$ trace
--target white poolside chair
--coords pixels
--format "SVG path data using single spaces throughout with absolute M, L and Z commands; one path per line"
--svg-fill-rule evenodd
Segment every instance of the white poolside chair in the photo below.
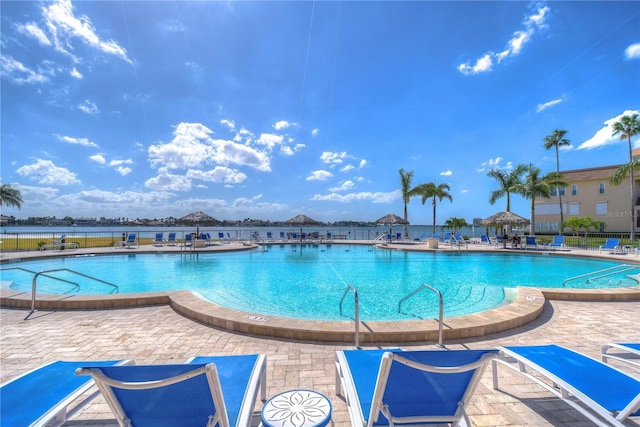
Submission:
M 497 356 L 497 350 L 435 350 L 413 351 L 391 350 L 345 350 L 336 352 L 336 394 L 345 396 L 352 427 L 388 426 L 397 425 L 425 426 L 435 423 L 449 423 L 456 426 L 471 426 L 466 412 L 466 408 L 481 378 L 486 365 L 492 358 Z
M 604 362 L 607 363 L 609 359 L 621 361 L 635 366 L 640 367 L 640 343 L 606 343 L 601 346 L 601 357 Z M 616 353 L 610 353 L 611 349 Z
M 498 390 L 498 365 L 506 366 L 536 383 L 571 406 L 597 425 L 610 425 L 622 427 L 627 418 L 640 415 L 640 380 L 598 360 L 558 345 L 535 345 L 531 346 L 511 346 L 499 347 L 502 357 L 492 360 L 493 376 L 493 388 Z M 537 372 L 536 376 L 528 372 L 528 368 Z
M 103 361 L 56 361 L 36 368 L 5 383 L 0 386 L 0 425 L 5 427 L 40 426 L 60 426 L 71 416 L 97 396 L 97 392 L 87 395 L 93 383 L 89 377 L 77 377 L 73 374 L 77 368 L 89 364 L 96 366 L 108 366 L 131 363 L 130 361 L 118 360 Z M 74 402 L 78 402 L 70 412 L 67 408 Z M 82 400 L 77 400 L 84 396 Z
M 140 365 L 107 367 L 93 366 L 89 363 L 76 371 L 76 375 L 91 375 L 121 427 L 144 426 L 172 426 L 189 427 L 193 426 L 250 427 L 252 423 L 253 411 L 260 389 L 262 401 L 266 400 L 266 355 L 244 355 L 197 357 L 183 364 L 157 365 Z

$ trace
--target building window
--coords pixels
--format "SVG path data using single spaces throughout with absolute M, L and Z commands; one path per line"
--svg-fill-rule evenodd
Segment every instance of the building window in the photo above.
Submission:
M 551 197 L 553 197 L 557 196 L 557 187 L 552 187 L 551 190 Z
M 596 215 L 606 215 L 608 212 L 608 202 L 596 202 Z
M 603 182 L 599 183 L 599 194 L 605 194 L 605 184 L 606 183 Z
M 576 216 L 580 215 L 580 204 L 578 203 L 570 203 L 569 206 L 569 215 Z
M 565 187 L 561 187 L 560 186 L 559 191 L 560 196 L 565 196 Z
M 571 189 L 572 196 L 576 196 L 577 194 L 577 185 L 573 184 L 575 185 L 572 185 L 572 191 Z

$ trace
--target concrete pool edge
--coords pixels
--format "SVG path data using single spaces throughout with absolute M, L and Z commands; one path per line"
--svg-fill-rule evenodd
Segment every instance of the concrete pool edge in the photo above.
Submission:
M 37 295 L 36 310 L 92 310 L 119 309 L 158 305 L 168 305 L 179 314 L 203 324 L 233 332 L 275 338 L 310 341 L 351 343 L 355 341 L 355 323 L 351 321 L 333 321 L 284 318 L 244 312 L 223 307 L 204 300 L 189 290 L 169 292 L 100 296 L 81 296 Z M 562 290 L 518 287 L 516 299 L 509 304 L 483 312 L 444 319 L 443 340 L 449 340 L 479 337 L 504 331 L 526 325 L 539 317 L 548 298 L 575 301 L 640 301 L 640 287 L 602 290 Z M 438 319 L 429 320 L 360 322 L 359 337 L 361 343 L 438 341 Z M 0 289 L 0 306 L 8 308 L 31 309 L 31 293 Z

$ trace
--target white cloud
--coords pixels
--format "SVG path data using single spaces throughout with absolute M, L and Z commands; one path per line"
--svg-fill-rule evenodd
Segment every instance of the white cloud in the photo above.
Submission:
M 87 147 L 98 148 L 100 147 L 94 142 L 90 141 L 86 138 L 76 138 L 68 136 L 58 135 L 56 134 L 55 136 L 59 141 L 71 144 L 80 145 Z
M 315 137 L 319 134 L 319 130 L 320 129 L 316 128 L 312 130 L 311 133 L 312 136 Z
M 440 172 L 439 176 L 452 176 L 453 174 L 454 173 L 450 170 L 448 170 L 446 171 Z
M 632 44 L 625 49 L 625 58 L 628 59 L 640 59 L 640 43 L 634 43 L 636 44 Z
M 100 164 L 105 164 L 106 162 L 106 160 L 103 154 L 96 154 L 89 157 L 91 161 L 93 161 Z
M 621 114 L 604 122 L 604 126 L 597 131 L 591 138 L 581 144 L 576 148 L 579 150 L 584 149 L 588 150 L 605 146 L 617 144 L 621 142 L 620 135 L 612 136 L 612 130 L 613 124 L 619 121 L 621 117 L 626 116 L 624 115 L 640 114 L 640 112 L 636 110 L 627 110 Z
M 276 145 L 280 145 L 283 141 L 283 137 L 279 135 L 263 133 L 256 141 L 256 143 L 262 145 L 266 146 L 271 151 Z
M 306 178 L 306 180 L 311 181 L 315 180 L 322 181 L 326 180 L 332 177 L 333 175 L 332 173 L 324 170 L 315 170 L 317 171 L 312 171 L 311 175 Z
M 352 189 L 355 185 L 353 181 L 349 180 L 346 180 L 339 185 L 341 186 L 329 188 L 330 193 L 331 192 L 335 192 L 344 191 Z
M 174 132 L 174 137 L 170 142 L 151 145 L 148 149 L 149 160 L 152 167 L 166 167 L 170 169 L 202 169 L 209 165 L 220 165 L 225 166 L 232 164 L 249 167 L 266 172 L 271 171 L 269 158 L 266 153 L 258 151 L 252 147 L 232 141 L 211 138 L 213 131 L 199 123 L 187 123 L 183 122 L 176 126 Z
M 491 169 L 492 168 L 499 168 L 499 165 L 502 160 L 504 160 L 503 158 L 498 156 L 498 157 L 494 158 L 482 163 L 480 167 L 475 170 L 478 172 L 484 172 L 487 168 Z M 509 162 L 505 168 L 508 168 L 508 164 L 512 162 Z
M 16 25 L 18 31 L 34 38 L 42 45 L 47 46 L 51 46 L 51 42 L 43 30 L 39 28 L 37 24 L 32 22 L 33 23 L 23 24 L 25 25 L 19 24 Z
M 548 108 L 552 107 L 561 103 L 564 101 L 564 95 L 563 97 L 540 104 L 538 104 L 536 108 L 536 112 L 541 112 L 547 109 Z
M 10 56 L 2 55 L 0 58 L 0 73 L 3 77 L 16 84 L 31 84 L 47 82 L 49 79 L 45 74 L 38 72 L 32 70 Z
M 345 152 L 323 152 L 320 157 L 321 161 L 328 164 L 341 164 L 347 157 L 347 153 Z
M 100 112 L 98 108 L 95 104 L 88 100 L 85 100 L 82 104 L 78 105 L 78 107 L 77 108 L 84 112 L 84 113 L 92 115 L 98 114 Z
M 519 54 L 525 45 L 529 42 L 536 31 L 545 27 L 546 17 L 550 10 L 548 6 L 537 6 L 537 10 L 532 14 L 525 17 L 523 21 L 524 29 L 515 31 L 512 37 L 507 43 L 506 49 L 497 53 L 491 51 L 484 54 L 472 65 L 468 62 L 458 65 L 457 70 L 465 75 L 472 75 L 493 70 L 494 58 L 499 63 L 505 59 Z
M 367 164 L 368 163 L 366 159 L 362 159 L 359 164 L 359 168 L 364 168 Z
M 368 201 L 375 203 L 392 203 L 401 198 L 401 194 L 399 190 L 392 192 L 364 192 L 344 194 L 331 193 L 327 195 L 321 195 L 317 194 L 312 197 L 311 200 L 324 201 L 331 201 L 349 203 L 347 202 Z
M 180 175 L 172 174 L 165 168 L 160 168 L 158 176 L 149 179 L 144 183 L 145 187 L 155 190 L 168 191 L 187 191 L 191 189 L 191 182 L 187 177 Z
M 212 169 L 207 171 L 189 169 L 186 176 L 191 179 L 197 179 L 205 181 L 220 183 L 235 184 L 241 183 L 247 179 L 247 175 L 235 169 L 221 166 L 217 166 Z
M 70 72 L 70 75 L 74 78 L 79 79 L 77 80 L 83 79 L 84 75 L 80 72 L 79 72 L 74 66 Z
M 120 46 L 113 40 L 103 41 L 96 33 L 89 18 L 83 15 L 78 17 L 74 15 L 74 9 L 71 0 L 59 0 L 52 4 L 47 3 L 47 7 L 43 7 L 42 11 L 46 26 L 51 36 L 55 48 L 59 51 L 74 57 L 70 52 L 72 45 L 71 41 L 76 38 L 89 45 L 105 53 L 119 57 L 129 63 L 133 63 L 127 56 L 126 49 Z
M 286 129 L 291 126 L 289 122 L 287 121 L 282 120 L 275 123 L 273 126 L 274 129 L 279 130 Z
M 128 167 L 120 166 L 119 166 L 115 168 L 116 172 L 122 176 L 125 176 L 132 172 L 132 169 Z
M 59 167 L 49 160 L 35 159 L 35 163 L 18 168 L 16 172 L 20 175 L 44 185 L 68 185 L 81 183 L 80 179 L 77 179 L 76 174 L 71 172 L 65 168 Z
M 341 172 L 345 173 L 350 171 L 356 168 L 351 164 L 348 164 L 344 166 L 340 169 L 340 173 Z
M 131 160 L 130 158 L 125 160 L 121 159 L 115 159 L 111 161 L 110 160 L 109 166 L 115 167 L 120 166 L 124 164 L 132 164 L 134 163 L 132 159 Z
M 222 119 L 219 123 L 225 126 L 231 130 L 235 129 L 235 122 L 232 120 Z

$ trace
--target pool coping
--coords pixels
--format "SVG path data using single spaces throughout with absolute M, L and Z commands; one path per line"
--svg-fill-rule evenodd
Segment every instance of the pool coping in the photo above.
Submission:
M 217 305 L 201 298 L 191 291 L 173 291 L 99 296 L 75 295 L 55 295 L 37 294 L 36 310 L 92 310 L 121 309 L 159 305 L 169 305 L 178 313 L 200 323 L 238 333 L 277 338 L 306 341 L 339 342 L 356 342 L 355 321 L 335 321 L 298 319 L 243 312 Z M 577 301 L 640 301 L 640 285 L 636 287 L 594 290 L 582 290 L 517 287 L 514 301 L 494 309 L 468 315 L 445 318 L 443 322 L 442 339 L 446 340 L 479 337 L 504 331 L 526 325 L 539 317 L 547 299 Z M 360 321 L 358 338 L 360 343 L 439 341 L 439 325 L 437 319 L 403 321 Z M 31 292 L 20 292 L 2 288 L 0 292 L 0 306 L 4 307 L 30 310 L 32 302 Z M 227 251 L 257 248 L 257 244 L 235 243 L 222 245 L 209 250 Z M 127 250 L 98 250 L 94 249 L 74 250 L 74 254 L 83 256 L 95 254 L 131 253 Z M 42 258 L 51 254 L 29 254 L 21 253 L 11 257 L 1 256 L 1 264 L 14 260 Z M 158 247 L 135 249 L 135 253 L 147 253 L 168 252 Z M 401 250 L 421 250 L 416 246 L 408 249 L 406 245 L 389 245 L 384 249 Z M 569 255 L 612 259 L 592 254 L 586 255 L 575 252 Z M 353 240 L 336 244 L 354 244 Z

